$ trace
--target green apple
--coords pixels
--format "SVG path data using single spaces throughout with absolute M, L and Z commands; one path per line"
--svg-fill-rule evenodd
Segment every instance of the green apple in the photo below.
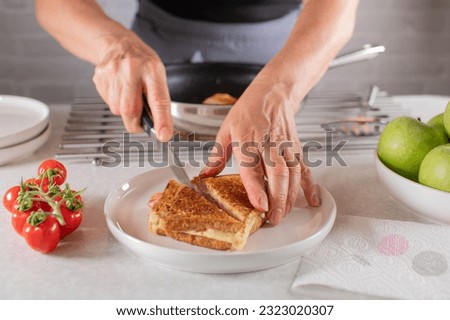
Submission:
M 420 165 L 422 161 L 429 151 L 440 145 L 448 143 L 448 138 L 443 132 L 431 126 L 411 117 L 403 116 L 395 119 L 388 123 L 381 134 L 378 145 L 378 155 L 381 161 L 389 168 L 402 176 L 414 181 L 418 181 L 418 176 Z
M 450 192 L 450 144 L 446 144 L 437 147 L 431 150 L 425 157 L 422 162 L 420 166 L 418 179 L 419 183 L 426 185 L 430 187 L 445 191 Z
M 447 136 L 450 140 L 450 100 L 449 103 L 447 105 L 446 109 L 444 113 L 444 124 L 447 135 Z
M 442 114 L 439 114 L 430 119 L 427 123 L 428 125 L 433 126 L 444 133 L 445 135 L 446 133 L 444 125 L 444 113 L 440 113 Z

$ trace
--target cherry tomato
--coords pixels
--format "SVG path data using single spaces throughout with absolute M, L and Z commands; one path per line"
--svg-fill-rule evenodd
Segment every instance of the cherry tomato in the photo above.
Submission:
M 83 218 L 83 211 L 82 213 L 83 204 L 81 196 L 72 190 L 67 189 L 62 196 L 57 196 L 54 202 L 60 204 L 60 211 L 63 218 L 66 224 L 60 226 L 61 235 L 61 239 L 68 235 L 77 229 L 81 223 Z
M 80 209 L 73 211 L 64 206 L 61 206 L 61 213 L 64 219 L 66 224 L 62 226 L 60 226 L 60 237 L 61 239 L 70 234 L 78 228 L 82 221 L 83 216 L 82 209 Z
M 24 225 L 23 230 L 23 235 L 26 241 L 30 247 L 39 252 L 44 253 L 48 253 L 52 251 L 56 248 L 58 243 L 60 239 L 60 225 L 55 217 L 46 214 L 41 211 L 37 211 L 39 212 L 34 213 L 29 217 Z
M 5 207 L 8 211 L 12 213 L 11 220 L 12 225 L 14 229 L 18 234 L 22 236 L 22 230 L 25 223 L 28 217 L 32 212 L 37 211 L 41 207 L 39 201 L 33 201 L 30 197 L 25 195 L 21 197 L 26 191 L 25 187 L 23 186 L 14 186 L 7 190 L 3 198 L 3 203 Z M 22 205 L 18 202 L 23 197 Z M 47 202 L 42 202 L 44 203 L 48 206 Z
M 37 206 L 45 212 L 52 212 L 52 207 L 45 201 L 36 201 Z
M 62 185 L 66 180 L 67 175 L 67 171 L 64 165 L 60 162 L 56 160 L 52 159 L 48 159 L 43 162 L 40 165 L 37 172 L 40 178 L 41 183 L 46 183 L 49 185 L 55 184 L 58 185 Z
M 3 196 L 3 205 L 10 213 L 14 213 L 16 209 L 15 208 L 15 203 L 21 189 L 21 187 L 19 186 L 13 186 L 6 191 Z
M 22 212 L 18 211 L 11 214 L 11 223 L 14 229 L 19 235 L 23 236 L 23 229 L 27 219 L 29 217 L 30 213 L 31 212 Z
M 84 203 L 82 199 L 81 194 L 84 190 L 78 192 L 67 187 L 64 191 L 62 195 L 62 197 L 65 201 L 65 205 L 71 210 L 75 210 L 80 209 L 84 207 Z
M 38 185 L 38 179 L 36 178 L 30 178 L 26 180 L 23 183 L 26 188 L 32 190 L 37 189 Z
M 44 176 L 42 179 L 36 179 L 36 183 L 38 187 L 38 189 L 49 196 L 53 196 L 60 193 L 62 191 L 61 190 L 60 186 L 54 183 L 55 182 L 51 183 L 48 181 L 54 179 L 52 178 L 48 179 L 50 178 Z
M 41 185 L 41 181 L 37 178 L 29 178 L 23 183 L 24 189 L 24 190 L 31 191 L 40 191 L 40 188 L 42 188 L 41 190 L 46 193 L 49 191 L 47 182 L 44 186 Z M 31 197 L 39 200 L 33 200 L 33 207 L 34 211 L 38 211 L 36 210 L 40 208 L 44 211 L 47 212 L 51 212 L 52 210 L 51 206 L 44 199 L 43 195 L 33 195 L 33 197 Z M 59 186 L 53 186 L 54 190 L 51 191 L 54 193 L 50 193 L 49 196 L 51 196 L 59 192 L 60 190 Z
M 23 185 L 26 190 L 35 191 L 42 191 L 47 192 L 48 190 L 48 179 L 42 179 L 42 180 L 38 178 L 31 178 L 22 183 L 24 184 Z
M 41 182 L 43 181 L 39 178 L 30 178 L 26 180 L 25 180 L 23 184 L 31 190 L 39 190 L 39 188 L 42 188 Z M 47 182 L 48 182 L 48 179 L 44 180 Z
M 34 196 L 29 191 L 29 186 L 23 184 L 20 186 L 14 186 L 7 190 L 3 197 L 3 204 L 7 210 L 12 213 L 16 213 L 37 211 L 40 207 L 39 202 L 34 200 Z

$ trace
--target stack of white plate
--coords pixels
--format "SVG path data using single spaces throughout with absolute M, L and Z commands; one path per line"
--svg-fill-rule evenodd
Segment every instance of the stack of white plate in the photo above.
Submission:
M 37 100 L 25 97 L 6 95 L 0 95 L 0 165 L 4 165 L 10 163 L 15 160 L 23 158 L 32 154 L 46 142 L 50 135 L 49 109 L 47 105 Z

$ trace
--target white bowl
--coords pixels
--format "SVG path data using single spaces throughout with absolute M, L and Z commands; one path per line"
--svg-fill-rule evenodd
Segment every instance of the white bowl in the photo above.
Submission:
M 381 182 L 394 198 L 413 211 L 416 215 L 434 222 L 442 224 L 450 224 L 450 193 L 432 188 L 410 180 L 396 173 L 383 164 L 375 150 L 375 166 L 378 177 Z

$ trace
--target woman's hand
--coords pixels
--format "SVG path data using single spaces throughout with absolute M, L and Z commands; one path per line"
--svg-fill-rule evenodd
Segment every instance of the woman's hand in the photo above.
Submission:
M 125 127 L 128 132 L 134 133 L 142 131 L 140 121 L 143 103 L 143 92 L 147 98 L 153 115 L 158 139 L 162 141 L 168 141 L 172 135 L 172 122 L 170 114 L 170 97 L 168 89 L 164 65 L 156 53 L 132 32 L 128 32 L 125 36 L 108 35 L 106 40 L 109 44 L 104 56 L 100 63 L 96 65 L 93 80 L 100 95 L 110 108 L 113 113 L 122 117 Z
M 209 158 L 209 163 L 202 172 L 201 176 L 212 176 L 218 174 L 224 167 L 233 152 L 239 166 L 242 179 L 250 200 L 254 207 L 268 213 L 268 217 L 271 223 L 275 225 L 290 211 L 297 197 L 300 185 L 310 206 L 320 206 L 320 198 L 317 186 L 313 180 L 310 170 L 304 163 L 301 146 L 294 121 L 294 116 L 299 104 L 290 86 L 278 83 L 271 77 L 260 74 L 247 89 L 228 114 L 216 138 L 216 144 Z M 267 177 L 267 192 L 265 179 Z

